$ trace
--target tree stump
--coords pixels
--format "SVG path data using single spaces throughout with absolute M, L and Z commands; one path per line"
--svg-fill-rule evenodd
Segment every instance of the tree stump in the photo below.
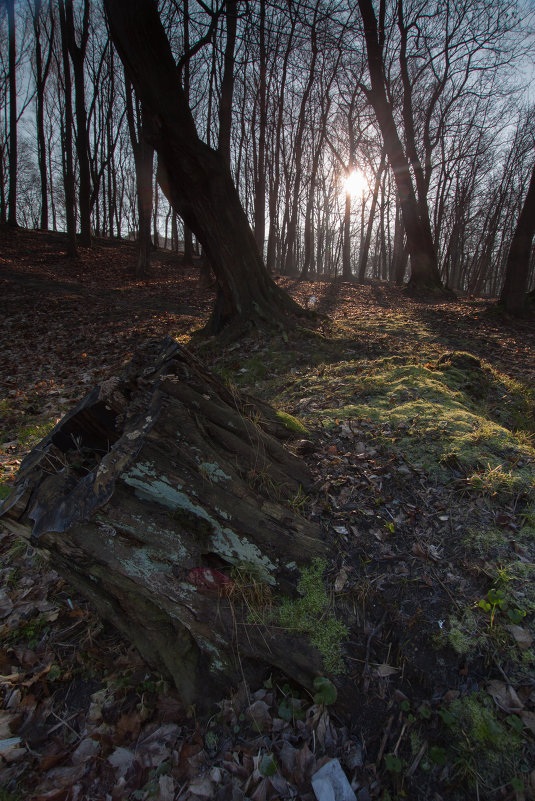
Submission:
M 327 553 L 318 527 L 301 517 L 291 499 L 300 498 L 310 481 L 305 464 L 280 444 L 289 431 L 270 406 L 250 397 L 230 390 L 188 352 L 170 339 L 141 347 L 121 378 L 109 380 L 86 396 L 23 461 L 13 490 L 0 509 L 4 527 L 48 552 L 56 569 L 92 603 L 96 610 L 134 644 L 148 663 L 172 677 L 186 704 L 206 706 L 239 680 L 260 680 L 259 671 L 272 665 L 307 687 L 322 670 L 322 656 L 307 635 L 282 627 L 275 611 L 282 598 L 299 598 L 300 571 Z

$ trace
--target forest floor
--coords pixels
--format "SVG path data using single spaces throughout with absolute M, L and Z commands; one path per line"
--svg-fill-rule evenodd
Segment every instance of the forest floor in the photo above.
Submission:
M 315 449 L 306 457 L 315 476 L 315 491 L 299 502 L 303 514 L 320 522 L 337 556 L 326 572 L 334 608 L 350 628 L 343 646 L 347 671 L 355 686 L 355 709 L 322 708 L 280 676 L 268 676 L 264 686 L 223 699 L 212 719 L 197 719 L 161 677 L 153 674 L 111 628 L 103 624 L 30 545 L 0 532 L 0 801 L 100 801 L 106 799 L 315 799 L 309 779 L 319 767 L 337 757 L 359 799 L 535 799 L 535 320 L 510 321 L 485 299 L 421 302 L 386 284 L 311 283 L 281 278 L 279 282 L 301 302 L 321 313 L 315 324 L 283 334 L 251 337 L 221 348 L 213 339 L 196 350 L 227 381 L 262 397 L 306 426 Z M 93 386 L 120 372 L 137 345 L 149 337 L 174 336 L 185 345 L 209 314 L 214 295 L 199 287 L 197 270 L 180 267 L 178 257 L 158 250 L 150 279 L 134 280 L 135 246 L 99 240 L 76 261 L 66 258 L 62 236 L 0 229 L 0 498 L 7 495 L 23 455 Z

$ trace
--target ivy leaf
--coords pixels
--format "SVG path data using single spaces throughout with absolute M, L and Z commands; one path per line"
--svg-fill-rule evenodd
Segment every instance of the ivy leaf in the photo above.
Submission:
M 447 726 L 452 726 L 455 721 L 455 716 L 448 710 L 444 708 L 437 711 L 442 720 Z
M 258 770 L 260 774 L 264 777 L 269 777 L 275 775 L 277 768 L 276 762 L 272 754 L 265 754 L 262 758 L 260 762 Z
M 397 757 L 392 754 L 386 754 L 385 757 L 385 767 L 389 772 L 396 773 L 400 773 L 402 769 L 403 765 L 401 760 Z
M 437 746 L 431 746 L 429 753 L 429 757 L 436 765 L 441 766 L 445 765 L 447 760 L 447 755 L 445 749 L 441 747 Z
M 329 705 L 334 704 L 337 698 L 337 690 L 333 683 L 326 677 L 319 676 L 314 679 L 314 689 L 317 691 L 314 697 L 315 704 L 320 705 L 320 704 Z

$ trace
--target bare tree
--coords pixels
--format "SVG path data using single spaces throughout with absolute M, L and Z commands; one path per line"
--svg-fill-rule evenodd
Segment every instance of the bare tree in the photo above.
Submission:
M 15 17 L 15 0 L 5 0 L 7 8 L 9 47 L 9 106 L 10 110 L 9 117 L 9 181 L 8 204 L 8 225 L 17 226 L 17 93 L 16 70 L 16 40 Z
M 394 116 L 392 105 L 387 92 L 384 58 L 385 36 L 384 24 L 385 6 L 381 3 L 381 16 L 378 24 L 373 5 L 371 0 L 359 0 L 358 4 L 363 22 L 368 67 L 371 86 L 363 89 L 376 114 L 391 167 L 394 174 L 402 212 L 411 264 L 411 272 L 410 285 L 414 288 L 440 289 L 442 285 L 438 268 L 435 247 L 428 222 L 421 215 L 421 207 L 418 203 L 410 169 L 410 162 L 401 140 Z
M 104 0 L 112 38 L 139 97 L 153 120 L 150 139 L 158 153 L 167 177 L 172 205 L 196 235 L 205 249 L 217 279 L 218 287 L 216 304 L 207 328 L 209 332 L 216 333 L 231 323 L 239 330 L 253 322 L 267 324 L 277 320 L 282 322 L 288 313 L 299 311 L 299 307 L 268 276 L 232 180 L 230 171 L 220 154 L 210 148 L 199 138 L 174 59 L 155 4 L 149 0 Z
M 48 50 L 43 62 L 43 57 L 41 37 L 42 23 L 42 0 L 33 0 L 33 7 L 30 5 L 33 22 L 35 49 L 36 113 L 36 119 L 38 150 L 38 159 L 41 188 L 41 203 L 40 226 L 41 230 L 48 230 L 48 189 L 47 166 L 47 152 L 44 123 L 45 88 L 52 61 L 54 38 L 54 17 L 49 7 L 49 26 L 46 32 Z
M 58 5 L 61 33 L 63 74 L 64 80 L 64 111 L 62 145 L 62 154 L 65 201 L 65 210 L 68 245 L 68 252 L 73 258 L 78 255 L 76 239 L 76 204 L 72 133 L 73 127 L 72 100 L 72 89 L 71 72 L 66 32 L 67 28 L 64 1 L 59 0 Z
M 78 197 L 80 220 L 80 231 L 79 244 L 85 247 L 91 247 L 91 186 L 89 148 L 89 142 L 85 96 L 84 62 L 89 34 L 90 0 L 84 0 L 79 45 L 76 39 L 76 27 L 74 17 L 73 0 L 65 0 L 64 30 L 62 28 L 73 68 L 75 91 L 76 136 L 76 147 L 79 170 L 79 193 Z

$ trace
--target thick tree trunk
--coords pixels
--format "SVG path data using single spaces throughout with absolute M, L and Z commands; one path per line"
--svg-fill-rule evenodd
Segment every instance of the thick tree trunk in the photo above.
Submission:
M 500 297 L 500 302 L 508 313 L 517 316 L 523 315 L 527 308 L 527 296 L 531 250 L 535 231 L 535 164 L 531 174 L 529 187 L 519 216 L 507 259 L 505 281 Z
M 105 8 L 112 37 L 139 97 L 153 116 L 154 124 L 151 139 L 167 174 L 167 190 L 171 204 L 203 245 L 218 282 L 218 290 L 215 308 L 206 329 L 207 333 L 218 333 L 224 326 L 233 323 L 239 327 L 262 321 L 269 324 L 284 318 L 287 313 L 301 311 L 296 303 L 270 279 L 262 260 L 228 168 L 220 154 L 206 145 L 198 136 L 169 44 L 159 17 L 156 4 L 148 0 L 105 0 Z
M 279 437 L 290 435 L 273 408 L 247 396 L 234 394 L 207 372 L 200 362 L 169 338 L 148 344 L 136 354 L 121 380 L 112 379 L 90 393 L 23 462 L 14 489 L 0 510 L 4 527 L 48 551 L 57 569 L 94 604 L 98 612 L 133 642 L 147 661 L 173 678 L 186 703 L 206 706 L 224 689 L 244 678 L 256 681 L 266 665 L 278 668 L 300 683 L 310 687 L 315 674 L 322 671 L 322 656 L 305 635 L 283 629 L 275 613 L 283 598 L 296 598 L 301 569 L 327 553 L 316 526 L 296 513 L 290 502 L 309 482 L 306 466 L 280 444 Z

